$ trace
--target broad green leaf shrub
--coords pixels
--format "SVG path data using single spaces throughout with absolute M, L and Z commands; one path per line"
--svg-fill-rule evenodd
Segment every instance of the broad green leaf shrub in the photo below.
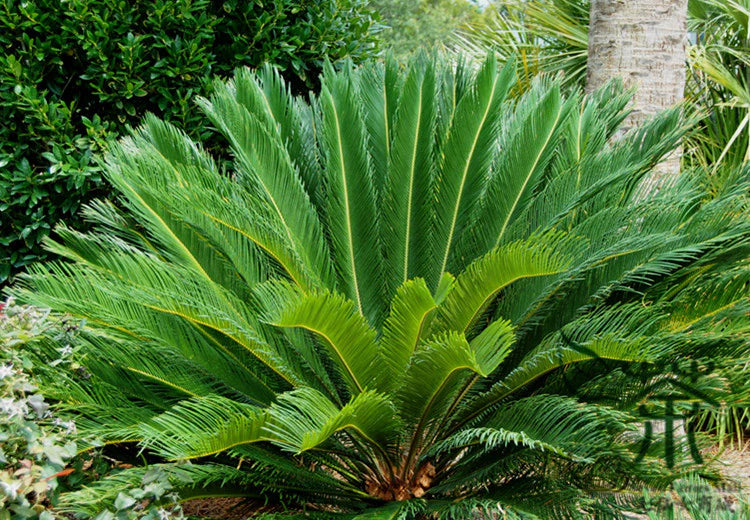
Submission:
M 76 453 L 77 447 L 75 440 L 76 426 L 74 421 L 54 416 L 45 397 L 41 392 L 34 372 L 40 360 L 29 351 L 29 345 L 40 336 L 52 332 L 46 313 L 34 308 L 17 306 L 10 300 L 0 312 L 0 519 L 38 518 L 44 520 L 56 517 L 50 507 L 56 503 L 58 492 L 58 477 Z M 51 362 L 56 365 L 69 363 L 73 348 L 64 342 L 58 359 Z M 57 331 L 69 335 L 70 331 Z
M 107 193 L 99 167 L 92 158 L 113 137 L 151 111 L 186 129 L 196 138 L 207 138 L 208 128 L 191 101 L 196 94 L 207 93 L 212 75 L 227 75 L 237 66 L 257 67 L 264 63 L 276 64 L 299 93 L 315 87 L 324 60 L 348 57 L 360 62 L 377 52 L 373 17 L 364 0 L 272 0 L 268 2 L 231 0 L 154 0 L 144 1 L 62 0 L 1 0 L 0 5 L 0 215 L 0 283 L 31 262 L 46 256 L 39 244 L 59 220 L 78 226 L 82 221 L 77 214 L 82 202 Z
M 90 517 L 112 510 L 119 495 L 141 485 L 146 471 L 157 464 L 179 496 L 239 496 L 264 506 L 271 518 L 462 519 L 512 512 L 525 518 L 617 518 L 641 505 L 642 487 L 659 490 L 696 469 L 710 475 L 710 465 L 700 459 L 701 440 L 690 431 L 682 438 L 652 434 L 651 422 L 715 407 L 750 394 L 743 365 L 750 352 L 750 200 L 750 168 L 739 171 L 725 191 L 712 197 L 689 175 L 651 195 L 639 191 L 640 182 L 681 140 L 689 124 L 675 108 L 619 140 L 613 140 L 629 98 L 614 86 L 590 96 L 564 94 L 559 81 L 540 80 L 516 100 L 507 96 L 515 81 L 515 64 L 500 67 L 492 55 L 478 69 L 420 55 L 401 68 L 393 60 L 324 71 L 321 92 L 308 101 L 293 97 L 276 71 L 241 69 L 228 83 L 220 82 L 198 105 L 230 144 L 235 169 L 226 173 L 211 154 L 178 128 L 153 116 L 108 151 L 105 170 L 123 203 L 94 202 L 86 209 L 94 229 L 82 233 L 62 224 L 49 248 L 67 260 L 32 266 L 11 292 L 23 301 L 87 320 L 78 339 L 89 378 L 85 385 L 65 384 L 59 399 L 75 412 L 78 430 L 103 441 L 141 451 L 148 462 L 61 497 L 60 510 Z
M 106 475 L 116 479 L 119 463 L 89 449 L 102 444 L 96 439 L 81 436 L 69 410 L 57 409 L 54 396 L 59 394 L 61 387 L 76 381 L 86 381 L 90 376 L 79 362 L 80 350 L 75 347 L 79 324 L 69 318 L 51 317 L 49 312 L 28 306 L 19 306 L 11 298 L 0 307 L 0 519 L 7 520 L 63 518 L 56 510 L 59 494 L 91 484 L 93 479 Z M 185 517 L 167 476 L 158 466 L 143 473 L 141 480 L 119 490 L 109 509 L 102 511 L 101 520 L 155 520 L 169 518 L 179 519 Z M 85 454 L 78 453 L 83 447 L 88 448 Z

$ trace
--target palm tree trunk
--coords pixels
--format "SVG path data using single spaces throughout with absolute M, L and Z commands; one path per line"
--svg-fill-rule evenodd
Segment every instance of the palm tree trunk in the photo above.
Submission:
M 588 57 L 587 91 L 593 91 L 607 83 L 612 78 L 621 77 L 627 86 L 637 88 L 631 107 L 633 111 L 622 127 L 623 132 L 637 126 L 653 115 L 680 102 L 683 98 L 685 86 L 685 47 L 687 35 L 687 0 L 591 0 Z M 658 167 L 647 189 L 657 189 L 679 173 L 681 151 L 677 150 Z
M 650 117 L 682 101 L 684 97 L 686 73 L 687 10 L 688 0 L 591 0 L 587 70 L 587 93 L 596 90 L 614 78 L 620 77 L 628 88 L 635 87 L 636 91 L 630 107 L 632 111 L 621 127 L 619 136 L 641 124 Z M 650 178 L 645 179 L 639 190 L 642 197 L 667 185 L 679 175 L 682 150 L 678 149 L 665 159 L 655 170 Z M 686 437 L 684 421 L 676 421 L 674 435 L 682 442 Z M 655 435 L 666 435 L 666 421 L 652 421 Z

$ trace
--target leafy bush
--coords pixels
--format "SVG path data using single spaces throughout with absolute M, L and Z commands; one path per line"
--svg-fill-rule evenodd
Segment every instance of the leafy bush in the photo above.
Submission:
M 76 455 L 76 445 L 73 435 L 76 429 L 74 421 L 65 421 L 52 415 L 50 406 L 40 392 L 32 372 L 37 360 L 28 349 L 29 343 L 50 329 L 46 313 L 30 307 L 17 307 L 11 300 L 0 309 L 0 518 L 30 518 L 51 519 L 55 516 L 48 506 L 55 503 L 58 489 L 57 478 L 63 471 L 67 462 Z M 72 348 L 68 345 L 59 352 L 58 362 L 65 362 L 72 352 Z
M 699 174 L 710 192 L 721 192 L 723 184 L 732 185 L 736 174 L 750 158 L 750 141 L 747 126 L 750 122 L 750 66 L 748 62 L 750 19 L 746 15 L 748 9 L 738 3 L 721 0 L 689 0 L 688 23 L 692 43 L 688 48 L 686 95 L 688 105 L 705 114 L 683 141 L 685 174 Z M 461 55 L 486 53 L 490 48 L 505 56 L 522 54 L 518 69 L 520 91 L 528 88 L 539 73 L 564 73 L 566 85 L 572 88 L 585 88 L 588 46 L 589 0 L 511 0 L 460 30 L 452 38 L 451 47 Z M 719 437 L 721 443 L 727 438 L 741 446 L 750 429 L 750 409 L 739 403 L 698 416 L 693 421 L 696 426 Z
M 95 439 L 79 437 L 75 421 L 54 415 L 54 404 L 46 400 L 48 391 L 54 396 L 60 392 L 60 378 L 69 383 L 78 378 L 70 375 L 85 373 L 77 360 L 80 351 L 74 347 L 78 326 L 68 318 L 50 318 L 49 313 L 35 308 L 19 306 L 11 299 L 0 305 L 0 519 L 28 519 L 51 520 L 57 516 L 55 509 L 60 491 L 80 488 L 95 476 L 104 474 L 116 479 L 117 470 L 101 457 L 76 456 L 82 440 L 89 447 L 100 443 Z M 145 472 L 141 481 L 119 491 L 110 509 L 102 512 L 101 520 L 154 520 L 168 518 L 184 518 L 166 474 L 157 468 Z
M 405 57 L 416 53 L 421 49 L 429 49 L 441 46 L 456 29 L 466 23 L 483 18 L 481 10 L 475 3 L 469 0 L 374 0 L 370 3 L 380 16 L 384 26 L 382 34 L 384 45 L 396 55 Z
M 585 518 L 630 507 L 644 485 L 660 489 L 700 464 L 699 446 L 688 431 L 686 452 L 674 437 L 655 438 L 642 422 L 717 405 L 749 389 L 737 359 L 748 355 L 750 336 L 748 285 L 750 269 L 749 169 L 735 176 L 736 184 L 712 198 L 689 177 L 650 196 L 638 191 L 639 183 L 685 134 L 678 110 L 669 112 L 621 140 L 611 142 L 629 98 L 613 87 L 590 97 L 563 97 L 559 83 L 538 82 L 517 101 L 504 101 L 515 80 L 513 63 L 501 70 L 492 56 L 476 71 L 419 56 L 403 71 L 392 61 L 324 73 L 321 93 L 309 103 L 292 97 L 275 71 L 239 71 L 232 82 L 219 84 L 199 106 L 230 143 L 237 169 L 227 176 L 207 152 L 176 127 L 150 116 L 135 134 L 111 148 L 105 173 L 123 197 L 124 211 L 101 201 L 86 210 L 96 229 L 82 234 L 62 224 L 51 250 L 72 261 L 32 267 L 14 292 L 21 299 L 88 319 L 80 340 L 91 377 L 86 385 L 66 385 L 80 430 L 109 442 L 138 444 L 182 496 L 244 496 L 268 505 L 273 518 L 468 518 L 478 510 L 547 518 Z M 141 483 L 146 469 L 136 467 L 62 498 L 62 510 L 93 516 L 112 505 L 121 490 Z
M 373 19 L 363 0 L 274 0 L 268 3 L 233 0 L 163 0 L 106 2 L 99 0 L 1 0 L 0 5 L 0 153 L 0 283 L 22 267 L 44 256 L 39 244 L 58 220 L 76 224 L 80 204 L 104 193 L 100 169 L 93 159 L 110 137 L 141 118 L 147 112 L 157 113 L 190 131 L 194 137 L 206 138 L 208 131 L 190 100 L 198 93 L 206 92 L 211 75 L 225 75 L 241 64 L 254 67 L 267 62 L 277 65 L 297 91 L 313 88 L 325 58 L 335 61 L 347 56 L 359 61 L 374 54 Z

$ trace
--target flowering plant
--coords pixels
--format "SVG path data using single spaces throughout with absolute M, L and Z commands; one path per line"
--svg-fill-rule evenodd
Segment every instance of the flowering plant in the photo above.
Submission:
M 76 457 L 80 449 L 98 445 L 96 438 L 79 439 L 75 421 L 56 416 L 55 411 L 43 394 L 54 395 L 54 390 L 48 383 L 74 374 L 88 380 L 90 376 L 80 364 L 74 338 L 82 324 L 67 318 L 54 318 L 50 313 L 31 306 L 20 306 L 10 299 L 0 303 L 0 520 L 16 520 L 27 519 L 54 520 L 65 507 L 59 500 L 64 491 L 57 479 L 69 475 L 80 483 L 86 481 L 89 473 L 108 473 L 105 482 L 122 480 L 125 475 L 130 479 L 127 489 L 117 489 L 113 507 L 99 514 L 98 520 L 153 520 L 180 519 L 184 516 L 167 474 L 157 467 L 145 471 L 134 480 L 129 471 L 110 471 L 119 464 L 111 459 L 104 461 L 104 471 L 94 462 L 97 457 Z
M 55 501 L 58 484 L 57 477 L 68 474 L 71 470 L 65 470 L 67 462 L 76 455 L 77 446 L 73 436 L 76 431 L 75 423 L 54 416 L 39 389 L 33 373 L 34 366 L 33 349 L 24 348 L 50 328 L 47 313 L 34 308 L 17 306 L 10 299 L 0 311 L 0 519 L 35 518 L 50 520 L 55 517 L 50 507 Z M 69 343 L 64 342 L 55 365 L 65 361 L 71 356 L 73 349 Z M 66 330 L 67 335 L 72 335 L 72 330 Z

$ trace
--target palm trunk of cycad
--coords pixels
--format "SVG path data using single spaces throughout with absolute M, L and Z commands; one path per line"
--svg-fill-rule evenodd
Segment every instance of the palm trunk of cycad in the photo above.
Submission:
M 684 96 L 686 71 L 687 9 L 688 0 L 591 0 L 588 57 L 587 91 L 591 92 L 604 85 L 613 78 L 621 77 L 626 85 L 637 89 L 631 104 L 632 112 L 621 127 L 623 133 L 639 125 L 653 115 L 682 101 Z M 674 179 L 679 173 L 682 150 L 678 149 L 663 161 L 642 187 L 644 192 L 657 190 Z

